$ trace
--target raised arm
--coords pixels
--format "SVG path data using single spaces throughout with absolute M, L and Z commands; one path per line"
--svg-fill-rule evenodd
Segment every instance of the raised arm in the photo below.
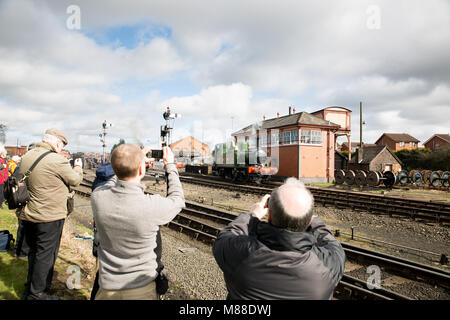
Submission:
M 330 270 L 332 272 L 333 278 L 336 284 L 341 279 L 344 272 L 345 262 L 346 258 L 345 253 L 339 241 L 334 238 L 331 232 L 326 226 L 324 222 L 320 220 L 317 216 L 313 216 L 313 219 L 311 225 L 311 231 L 314 235 L 317 241 L 318 246 L 315 249 L 316 253 Z
M 66 185 L 77 187 L 82 181 L 83 179 L 83 171 L 81 166 L 77 165 L 76 165 L 72 168 L 68 160 L 62 157 L 59 158 L 61 158 L 59 162 L 55 164 L 58 168 L 57 172 Z
M 184 195 L 176 166 L 176 165 L 172 163 L 165 166 L 166 173 L 168 178 L 167 181 L 168 186 L 167 197 L 164 197 L 160 195 L 147 195 L 149 203 L 151 204 L 151 208 L 148 209 L 151 211 L 156 223 L 159 225 L 163 225 L 171 221 L 185 206 L 185 202 Z

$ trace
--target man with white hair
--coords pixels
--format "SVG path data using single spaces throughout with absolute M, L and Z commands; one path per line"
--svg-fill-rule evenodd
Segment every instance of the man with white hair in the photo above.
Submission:
M 22 298 L 29 300 L 54 300 L 58 298 L 49 295 L 53 274 L 53 270 L 59 248 L 63 227 L 67 213 L 68 186 L 78 186 L 83 178 L 81 158 L 76 160 L 73 168 L 65 157 L 59 154 L 68 141 L 64 134 L 59 129 L 49 129 L 45 133 L 41 143 L 36 144 L 36 147 L 26 153 L 23 157 L 18 170 L 20 174 L 25 174 L 38 159 L 43 156 L 31 173 L 26 182 L 30 195 L 30 199 L 24 208 L 17 209 L 16 213 L 23 226 L 26 244 L 29 248 L 28 259 L 28 275 L 27 280 Z
M 294 178 L 289 178 L 285 183 L 252 207 L 249 213 L 242 213 L 219 234 L 214 244 L 213 251 L 216 261 L 223 272 L 228 292 L 228 299 L 286 299 L 306 300 L 332 299 L 334 289 L 342 277 L 344 271 L 345 255 L 342 247 L 320 219 L 313 215 L 314 199 L 303 183 Z M 268 222 L 260 221 L 267 214 Z

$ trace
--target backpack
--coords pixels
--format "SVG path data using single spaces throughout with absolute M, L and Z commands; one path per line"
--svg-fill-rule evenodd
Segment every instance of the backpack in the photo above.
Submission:
M 14 244 L 15 241 L 12 234 L 7 230 L 1 230 L 0 233 L 0 252 L 4 252 L 8 251 L 11 247 L 11 240 Z
M 9 177 L 8 178 L 4 185 L 4 196 L 7 201 L 9 210 L 15 209 L 24 207 L 30 199 L 30 195 L 26 184 L 26 180 L 30 175 L 32 171 L 36 166 L 44 157 L 53 151 L 47 151 L 37 158 L 30 168 L 23 174 L 19 173 L 19 170 L 15 170 L 14 174 Z

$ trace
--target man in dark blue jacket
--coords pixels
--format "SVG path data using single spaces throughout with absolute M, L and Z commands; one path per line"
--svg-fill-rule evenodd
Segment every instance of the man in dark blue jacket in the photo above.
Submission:
M 110 163 L 104 163 L 97 169 L 96 173 L 96 177 L 93 182 L 91 187 L 92 191 L 101 186 L 107 183 L 107 181 L 114 177 L 115 174 L 112 167 Z M 99 273 L 97 270 L 96 274 L 90 300 L 95 300 L 96 293 L 98 292 L 99 287 L 99 283 L 98 279 L 99 277 Z M 98 247 L 99 243 L 95 236 L 97 230 L 94 222 L 94 231 L 93 250 L 93 254 L 97 259 L 98 255 Z
M 271 195 L 265 195 L 262 200 L 251 208 L 250 213 L 242 213 L 221 232 L 214 244 L 213 251 L 216 261 L 223 272 L 230 299 L 302 299 L 315 300 L 332 298 L 334 289 L 342 277 L 345 263 L 345 253 L 339 242 L 335 239 L 322 221 L 312 214 L 314 202 L 311 194 L 301 182 L 294 178 L 289 178 L 284 185 L 274 190 Z M 268 222 L 264 222 L 259 219 L 268 216 Z

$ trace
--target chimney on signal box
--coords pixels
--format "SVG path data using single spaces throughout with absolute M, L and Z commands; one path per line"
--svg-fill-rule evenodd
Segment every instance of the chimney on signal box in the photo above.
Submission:
M 266 115 L 264 115 L 263 118 L 264 122 L 266 119 Z
M 293 114 L 297 113 L 296 112 L 295 106 L 293 109 Z
M 292 108 L 293 107 L 289 106 L 289 115 L 293 114 L 292 113 Z
M 277 118 L 279 118 L 280 113 L 278 111 L 277 114 Z

